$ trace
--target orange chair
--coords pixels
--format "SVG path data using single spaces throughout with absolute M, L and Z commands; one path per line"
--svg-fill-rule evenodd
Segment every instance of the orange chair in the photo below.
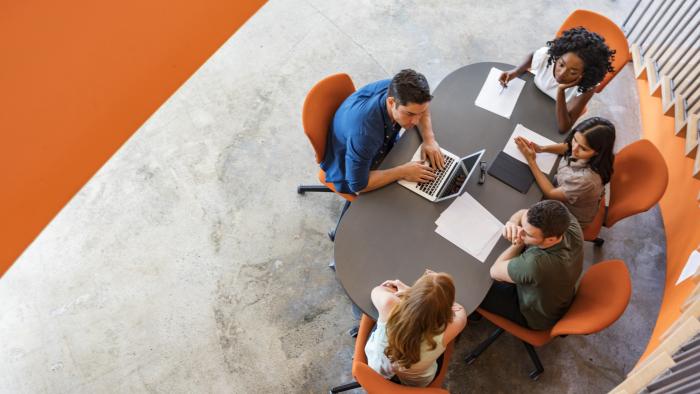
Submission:
M 449 394 L 449 392 L 441 388 L 445 378 L 450 360 L 454 347 L 454 340 L 448 344 L 444 353 L 442 365 L 438 373 L 429 386 L 424 388 L 403 386 L 386 379 L 368 366 L 366 356 L 364 349 L 376 322 L 368 316 L 363 314 L 360 323 L 358 334 L 356 339 L 355 348 L 352 366 L 352 374 L 356 381 L 354 382 L 335 387 L 330 390 L 330 394 L 338 393 L 357 388 L 362 387 L 370 394 L 380 393 L 405 394 Z
M 466 357 L 466 362 L 470 364 L 506 330 L 521 340 L 525 346 L 536 368 L 529 375 L 531 379 L 537 380 L 544 369 L 533 346 L 541 346 L 560 336 L 573 335 L 586 335 L 596 333 L 606 328 L 612 324 L 622 315 L 628 304 L 631 294 L 631 283 L 629 273 L 622 260 L 611 260 L 598 263 L 590 267 L 581 280 L 579 287 L 572 304 L 564 316 L 550 329 L 541 331 L 528 329 L 500 316 L 481 309 L 476 309 L 485 317 L 499 328 Z
M 343 101 L 356 90 L 351 79 L 347 74 L 339 73 L 327 77 L 315 84 L 307 95 L 303 106 L 302 119 L 304 131 L 312 145 L 316 155 L 316 161 L 319 165 L 324 159 L 327 140 L 334 114 Z M 297 189 L 298 195 L 307 192 L 333 192 L 343 197 L 346 201 L 340 216 L 338 223 L 356 196 L 336 191 L 333 184 L 325 181 L 325 172 L 320 169 L 317 176 L 323 185 L 300 185 Z M 329 237 L 333 242 L 335 235 L 335 229 L 328 233 Z
M 602 226 L 610 227 L 620 220 L 632 215 L 647 211 L 657 203 L 663 195 L 668 184 L 668 169 L 663 157 L 654 144 L 647 140 L 639 140 L 623 148 L 615 157 L 613 168 L 614 170 L 610 182 L 610 201 L 607 208 L 603 198 L 594 221 L 583 229 L 584 240 L 593 242 L 598 247 L 605 241 L 597 236 Z
M 606 74 L 603 80 L 595 89 L 595 93 L 600 93 L 605 87 L 630 60 L 629 45 L 623 32 L 616 24 L 606 17 L 593 11 L 583 10 L 576 10 L 567 17 L 556 34 L 558 38 L 564 31 L 576 27 L 583 27 L 590 31 L 598 34 L 604 38 L 609 48 L 616 51 L 612 64 L 614 71 Z

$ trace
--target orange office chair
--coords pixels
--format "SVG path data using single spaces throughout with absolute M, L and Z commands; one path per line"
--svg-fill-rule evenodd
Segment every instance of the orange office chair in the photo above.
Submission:
M 603 245 L 604 240 L 598 237 L 600 229 L 603 225 L 609 228 L 622 219 L 635 214 L 647 211 L 659 201 L 664 193 L 668 184 L 668 169 L 663 157 L 656 147 L 648 140 L 639 140 L 623 148 L 615 157 L 613 168 L 614 170 L 610 182 L 610 201 L 607 208 L 603 198 L 594 221 L 583 229 L 584 240 L 593 242 L 597 246 Z
M 622 315 L 628 304 L 631 294 L 631 283 L 629 273 L 622 260 L 609 260 L 591 266 L 582 278 L 576 295 L 571 306 L 564 316 L 550 330 L 534 330 L 523 327 L 507 319 L 479 308 L 477 311 L 499 328 L 486 340 L 477 346 L 466 358 L 466 362 L 470 364 L 506 330 L 521 340 L 525 346 L 536 368 L 529 375 L 531 379 L 537 380 L 544 370 L 542 365 L 533 346 L 542 346 L 558 336 L 575 335 L 586 335 L 596 333 L 610 326 Z
M 443 355 L 443 361 L 438 373 L 429 386 L 424 388 L 403 386 L 386 379 L 368 366 L 366 356 L 364 349 L 376 322 L 368 316 L 363 314 L 360 322 L 360 326 L 355 344 L 355 348 L 352 366 L 352 373 L 357 382 L 354 382 L 335 387 L 330 390 L 331 394 L 338 393 L 361 387 L 365 389 L 368 394 L 381 394 L 385 393 L 400 394 L 449 394 L 449 392 L 441 388 L 445 378 L 450 360 L 454 347 L 454 340 L 448 344 Z
M 603 37 L 609 48 L 616 51 L 614 60 L 612 62 L 614 72 L 609 72 L 595 89 L 595 93 L 600 93 L 605 87 L 630 60 L 629 46 L 624 34 L 616 24 L 606 17 L 593 11 L 583 10 L 576 10 L 567 17 L 556 34 L 558 38 L 564 31 L 572 28 L 581 26 L 592 32 L 596 33 Z
M 302 119 L 304 131 L 314 149 L 316 156 L 316 161 L 319 165 L 324 159 L 327 140 L 334 114 L 343 101 L 356 90 L 351 79 L 347 74 L 339 73 L 327 77 L 316 83 L 308 93 L 303 106 Z M 356 196 L 352 194 L 341 193 L 335 190 L 334 184 L 325 181 L 325 172 L 319 168 L 318 178 L 323 185 L 300 185 L 297 189 L 298 195 L 307 192 L 333 192 L 343 197 L 346 201 L 340 216 L 338 223 Z M 332 242 L 335 236 L 335 229 L 327 233 Z

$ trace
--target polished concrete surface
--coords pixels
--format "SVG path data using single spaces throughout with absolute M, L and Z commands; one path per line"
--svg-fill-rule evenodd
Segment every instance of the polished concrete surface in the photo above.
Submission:
M 486 60 L 516 63 L 551 37 L 567 14 L 578 7 L 600 11 L 620 23 L 635 1 L 392 1 L 331 2 L 271 0 L 202 66 L 134 135 L 55 218 L 0 281 L 0 393 L 209 393 L 326 392 L 329 387 L 349 381 L 354 340 L 344 333 L 353 323 L 349 304 L 327 263 L 334 247 L 325 234 L 335 223 L 343 202 L 331 193 L 296 195 L 297 184 L 315 182 L 317 169 L 311 148 L 301 129 L 300 112 L 307 89 L 324 76 L 340 71 L 350 73 L 357 86 L 390 76 L 406 66 L 424 72 L 434 88 L 448 73 L 465 64 Z M 526 377 L 531 365 L 524 348 L 512 337 L 504 335 L 471 366 L 463 362 L 464 355 L 494 328 L 486 321 L 469 326 L 461 336 L 446 382 L 451 392 L 515 392 L 598 393 L 611 389 L 629 372 L 644 349 L 655 320 L 663 290 L 665 241 L 658 207 L 602 231 L 606 243 L 599 251 L 586 244 L 586 266 L 607 258 L 624 258 L 632 274 L 633 294 L 630 306 L 618 322 L 598 335 L 561 338 L 538 350 L 546 371 L 536 383 Z M 618 148 L 640 137 L 640 123 L 634 79 L 629 65 L 589 106 L 589 114 L 608 117 L 618 126 Z

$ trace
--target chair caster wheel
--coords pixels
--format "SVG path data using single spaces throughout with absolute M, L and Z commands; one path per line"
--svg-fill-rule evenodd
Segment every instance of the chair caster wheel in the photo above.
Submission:
M 543 371 L 532 371 L 529 375 L 530 379 L 534 381 L 537 381 L 540 377 Z
M 332 242 L 334 242 L 335 236 L 335 230 L 331 230 L 327 233 L 329 238 Z
M 298 185 L 297 189 L 297 193 L 303 195 L 305 192 L 300 185 L 299 187 Z
M 477 357 L 473 355 L 470 355 L 465 358 L 465 361 L 468 366 L 469 365 L 473 364 Z
M 596 238 L 596 239 L 592 241 L 595 247 L 600 247 L 604 244 L 605 240 L 600 238 Z

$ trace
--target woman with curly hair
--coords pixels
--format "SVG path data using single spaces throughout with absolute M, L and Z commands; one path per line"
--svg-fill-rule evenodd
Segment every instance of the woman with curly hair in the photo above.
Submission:
M 591 223 L 595 217 L 604 193 L 604 185 L 608 183 L 612 175 L 614 159 L 613 148 L 615 140 L 615 127 L 610 121 L 596 116 L 583 121 L 573 128 L 563 143 L 545 146 L 540 146 L 521 137 L 517 137 L 515 142 L 525 157 L 538 185 L 543 192 L 544 198 L 562 201 L 583 227 Z M 553 184 L 546 175 L 541 172 L 536 161 L 536 153 L 547 152 L 563 155 L 558 168 Z
M 388 280 L 373 289 L 371 295 L 372 300 L 379 313 L 377 324 L 365 347 L 369 366 L 389 380 L 396 376 L 403 385 L 424 387 L 429 385 L 436 375 L 438 368 L 437 360 L 443 353 L 448 345 L 465 327 L 467 319 L 465 311 L 460 305 L 455 303 L 455 288 L 451 275 L 444 273 L 437 273 L 428 270 L 410 287 L 399 280 Z
M 552 41 L 548 41 L 545 46 L 530 54 L 520 66 L 512 70 L 502 73 L 499 80 L 502 85 L 506 86 L 509 81 L 529 70 L 535 75 L 534 80 L 536 86 L 545 93 L 556 100 L 556 115 L 559 132 L 564 133 L 570 129 L 581 114 L 594 93 L 594 89 L 604 78 L 607 73 L 613 71 L 612 62 L 615 52 L 607 46 L 603 37 L 582 27 L 577 27 L 564 31 L 562 35 Z

